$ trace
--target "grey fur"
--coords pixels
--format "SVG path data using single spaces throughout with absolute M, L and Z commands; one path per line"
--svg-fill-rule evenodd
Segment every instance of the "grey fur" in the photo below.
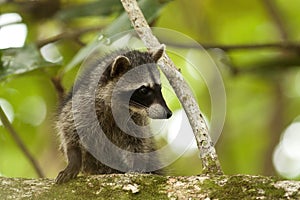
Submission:
M 163 47 L 157 53 L 123 50 L 114 52 L 104 57 L 87 69 L 75 84 L 72 91 L 66 99 L 60 111 L 56 125 L 61 142 L 61 148 L 68 161 L 67 167 L 59 173 L 56 179 L 56 183 L 62 183 L 76 177 L 80 171 L 87 174 L 97 174 L 122 173 L 130 171 L 134 171 L 147 173 L 149 172 L 161 174 L 163 170 L 160 170 L 161 165 L 156 152 L 156 147 L 148 125 L 148 117 L 157 118 L 170 118 L 171 112 L 165 103 L 160 93 L 154 103 L 148 107 L 138 107 L 130 105 L 129 101 L 133 92 L 142 86 L 153 87 L 160 84 L 159 72 L 155 64 L 165 47 Z

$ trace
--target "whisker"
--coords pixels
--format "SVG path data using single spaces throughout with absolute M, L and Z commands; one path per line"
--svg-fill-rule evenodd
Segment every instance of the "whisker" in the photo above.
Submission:
M 140 103 L 136 102 L 133 102 L 133 101 L 129 103 L 132 105 L 138 106 L 144 108 L 148 108 L 146 106 Z
M 129 116 L 126 122 L 126 125 L 128 125 L 129 121 L 132 119 L 133 113 L 129 112 Z M 128 126 L 127 127 L 128 127 Z

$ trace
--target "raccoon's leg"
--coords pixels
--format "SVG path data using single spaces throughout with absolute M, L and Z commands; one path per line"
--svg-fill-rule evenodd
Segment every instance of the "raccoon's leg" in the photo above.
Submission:
M 83 158 L 82 167 L 82 172 L 86 174 L 97 174 L 98 170 L 98 168 L 100 168 L 102 167 L 97 164 L 97 161 L 90 153 L 85 150 L 83 150 L 82 154 Z
M 79 146 L 73 146 L 67 148 L 67 152 L 66 152 L 68 160 L 68 164 L 66 168 L 58 174 L 57 178 L 56 178 L 55 182 L 59 184 L 64 183 L 76 177 L 78 174 L 81 168 L 82 158 L 81 150 Z
M 99 161 L 92 155 L 88 152 L 84 150 L 83 153 L 82 171 L 83 173 L 88 174 L 104 174 L 121 173 L 120 171 L 111 168 L 103 164 Z

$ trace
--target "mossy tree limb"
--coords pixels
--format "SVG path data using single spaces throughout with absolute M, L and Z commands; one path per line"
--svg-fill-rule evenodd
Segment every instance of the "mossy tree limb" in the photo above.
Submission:
M 5 178 L 0 176 L 0 199 L 37 199 L 41 200 L 46 199 L 133 199 L 203 199 L 289 199 L 300 199 L 300 181 L 295 181 L 279 180 L 278 178 L 258 176 L 242 175 L 236 175 L 230 176 L 226 175 L 218 176 L 180 176 L 176 177 L 172 176 L 165 177 L 163 176 L 139 174 L 114 174 L 110 175 L 103 175 L 84 177 L 80 177 L 65 184 L 59 185 L 54 184 L 54 180 L 46 179 Z

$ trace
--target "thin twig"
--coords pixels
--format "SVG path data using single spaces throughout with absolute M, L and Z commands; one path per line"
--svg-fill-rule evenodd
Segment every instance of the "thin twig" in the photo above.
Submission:
M 86 33 L 94 31 L 98 31 L 102 29 L 102 27 L 98 27 L 100 26 L 96 27 L 91 27 L 75 31 L 71 32 L 64 32 L 49 38 L 42 40 L 36 42 L 36 44 L 39 48 L 47 44 L 51 43 L 56 42 L 62 39 L 76 38 Z
M 54 76 L 56 77 L 52 77 L 51 80 L 52 83 L 57 93 L 58 97 L 59 104 L 60 103 L 64 102 L 63 101 L 64 95 L 65 97 L 65 90 L 63 86 L 62 87 L 61 77 L 59 76 Z
M 225 51 L 248 50 L 267 49 L 280 49 L 294 51 L 300 51 L 300 44 L 298 43 L 292 43 L 278 42 L 280 43 L 276 43 L 256 44 L 251 44 L 231 45 L 211 44 L 202 44 L 200 43 L 203 48 L 206 49 L 215 48 L 219 48 Z M 170 43 L 166 42 L 166 44 L 172 46 L 182 48 L 199 48 L 199 45 L 195 46 L 194 45 L 182 44 L 171 42 Z
M 188 117 L 190 123 L 192 127 L 197 144 L 200 151 L 200 156 L 202 160 L 203 173 L 214 174 L 223 174 L 216 152 L 208 132 L 208 128 L 204 120 L 197 103 L 188 85 L 184 80 L 182 76 L 178 71 L 176 67 L 169 57 L 164 52 L 163 58 L 160 60 L 159 65 L 161 69 L 167 78 L 170 84 L 173 88 L 183 107 Z M 148 49 L 158 49 L 161 45 L 156 37 L 154 36 L 137 3 L 136 0 L 121 0 L 123 6 L 126 11 L 133 26 L 137 33 Z
M 300 45 L 299 43 L 287 42 L 269 43 L 261 44 L 247 44 L 233 45 L 211 44 L 205 44 L 204 42 L 202 45 L 200 41 L 200 43 L 203 48 L 207 49 L 212 48 L 219 48 L 225 51 L 246 50 L 267 49 L 267 48 L 278 49 L 290 50 L 292 51 L 297 50 L 295 51 L 300 51 Z M 36 43 L 38 47 L 41 47 L 47 44 L 55 42 L 60 40 L 63 39 L 73 38 L 78 39 L 77 37 L 89 32 L 97 31 L 102 30 L 102 28 L 96 27 L 89 27 L 91 28 L 82 29 L 77 31 L 71 32 L 65 32 L 49 38 L 38 41 Z M 167 45 L 169 45 L 182 48 L 199 48 L 199 45 L 195 46 L 186 44 L 182 44 L 171 42 L 170 43 L 166 42 Z
M 263 0 L 264 5 L 276 26 L 280 34 L 280 36 L 283 41 L 287 41 L 288 39 L 288 33 L 280 15 L 277 7 L 274 0 Z
M 264 158 L 263 174 L 268 176 L 272 176 L 276 175 L 274 165 L 272 161 L 272 160 L 274 153 L 274 149 L 276 149 L 276 147 L 280 142 L 281 133 L 282 133 L 285 127 L 284 112 L 287 108 L 286 107 L 287 103 L 286 103 L 283 90 L 282 78 L 280 77 L 275 77 L 277 78 L 273 79 L 272 85 L 273 93 L 272 104 L 273 110 L 272 108 L 268 129 L 268 134 L 269 140 L 265 147 L 266 148 Z
M 43 178 L 44 176 L 42 171 L 36 160 L 34 158 L 24 144 L 18 134 L 13 127 L 9 121 L 1 106 L 0 107 L 0 120 L 1 120 L 3 125 L 7 130 L 13 138 L 16 143 L 29 161 L 35 170 L 37 174 L 40 178 Z

